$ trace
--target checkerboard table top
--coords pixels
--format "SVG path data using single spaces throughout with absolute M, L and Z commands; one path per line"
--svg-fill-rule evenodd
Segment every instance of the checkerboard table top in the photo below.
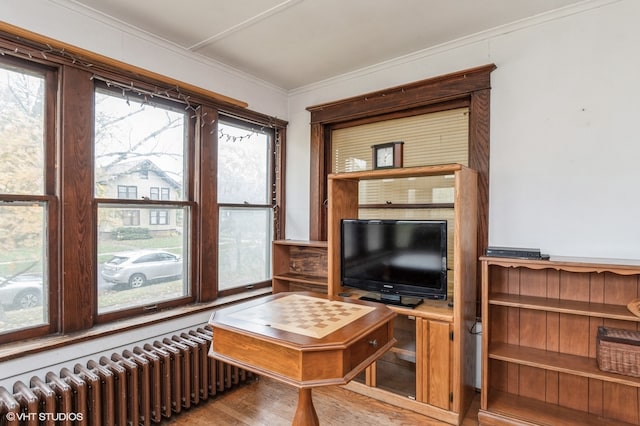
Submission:
M 321 338 L 341 328 L 374 310 L 374 307 L 332 300 L 328 300 L 299 294 L 292 294 L 233 313 L 230 317 L 247 321 L 281 330 L 316 338 Z

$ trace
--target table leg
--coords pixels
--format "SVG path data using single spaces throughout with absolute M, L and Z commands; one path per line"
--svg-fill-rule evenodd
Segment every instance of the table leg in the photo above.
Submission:
M 299 388 L 299 394 L 298 403 L 293 422 L 293 426 L 319 426 L 319 422 L 317 414 L 313 405 L 312 396 L 312 388 Z

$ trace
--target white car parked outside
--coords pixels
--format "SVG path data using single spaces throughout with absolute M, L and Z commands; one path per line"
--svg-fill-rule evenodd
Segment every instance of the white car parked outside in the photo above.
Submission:
M 183 273 L 183 265 L 182 258 L 175 254 L 169 252 L 157 250 L 138 250 L 118 253 L 114 254 L 113 257 L 104 264 L 100 272 L 103 279 L 108 282 L 114 284 L 126 284 L 131 288 L 138 288 L 143 286 L 148 283 L 172 279 L 179 279 Z

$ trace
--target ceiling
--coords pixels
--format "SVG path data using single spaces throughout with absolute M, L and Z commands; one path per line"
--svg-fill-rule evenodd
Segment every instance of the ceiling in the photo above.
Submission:
M 107 21 L 115 20 L 135 31 L 142 31 L 188 51 L 230 66 L 286 90 L 293 89 L 390 60 L 532 16 L 584 1 L 574 0 L 255 0 L 165 0 L 143 1 L 119 0 L 69 0 L 93 15 L 97 14 Z

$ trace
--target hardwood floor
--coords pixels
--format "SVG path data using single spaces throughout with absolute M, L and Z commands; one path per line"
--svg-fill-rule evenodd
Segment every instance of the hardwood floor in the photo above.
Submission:
M 163 422 L 162 425 L 187 425 L 192 426 L 207 425 L 290 426 L 296 407 L 298 390 L 293 387 L 268 378 L 261 377 L 254 382 L 249 383 L 181 413 Z M 447 424 L 416 413 L 381 402 L 336 386 L 313 388 L 313 402 L 321 424 L 329 426 L 357 425 L 361 426 L 370 425 L 401 425 L 442 426 Z M 480 398 L 476 397 L 464 421 L 462 426 L 478 426 L 477 415 Z

